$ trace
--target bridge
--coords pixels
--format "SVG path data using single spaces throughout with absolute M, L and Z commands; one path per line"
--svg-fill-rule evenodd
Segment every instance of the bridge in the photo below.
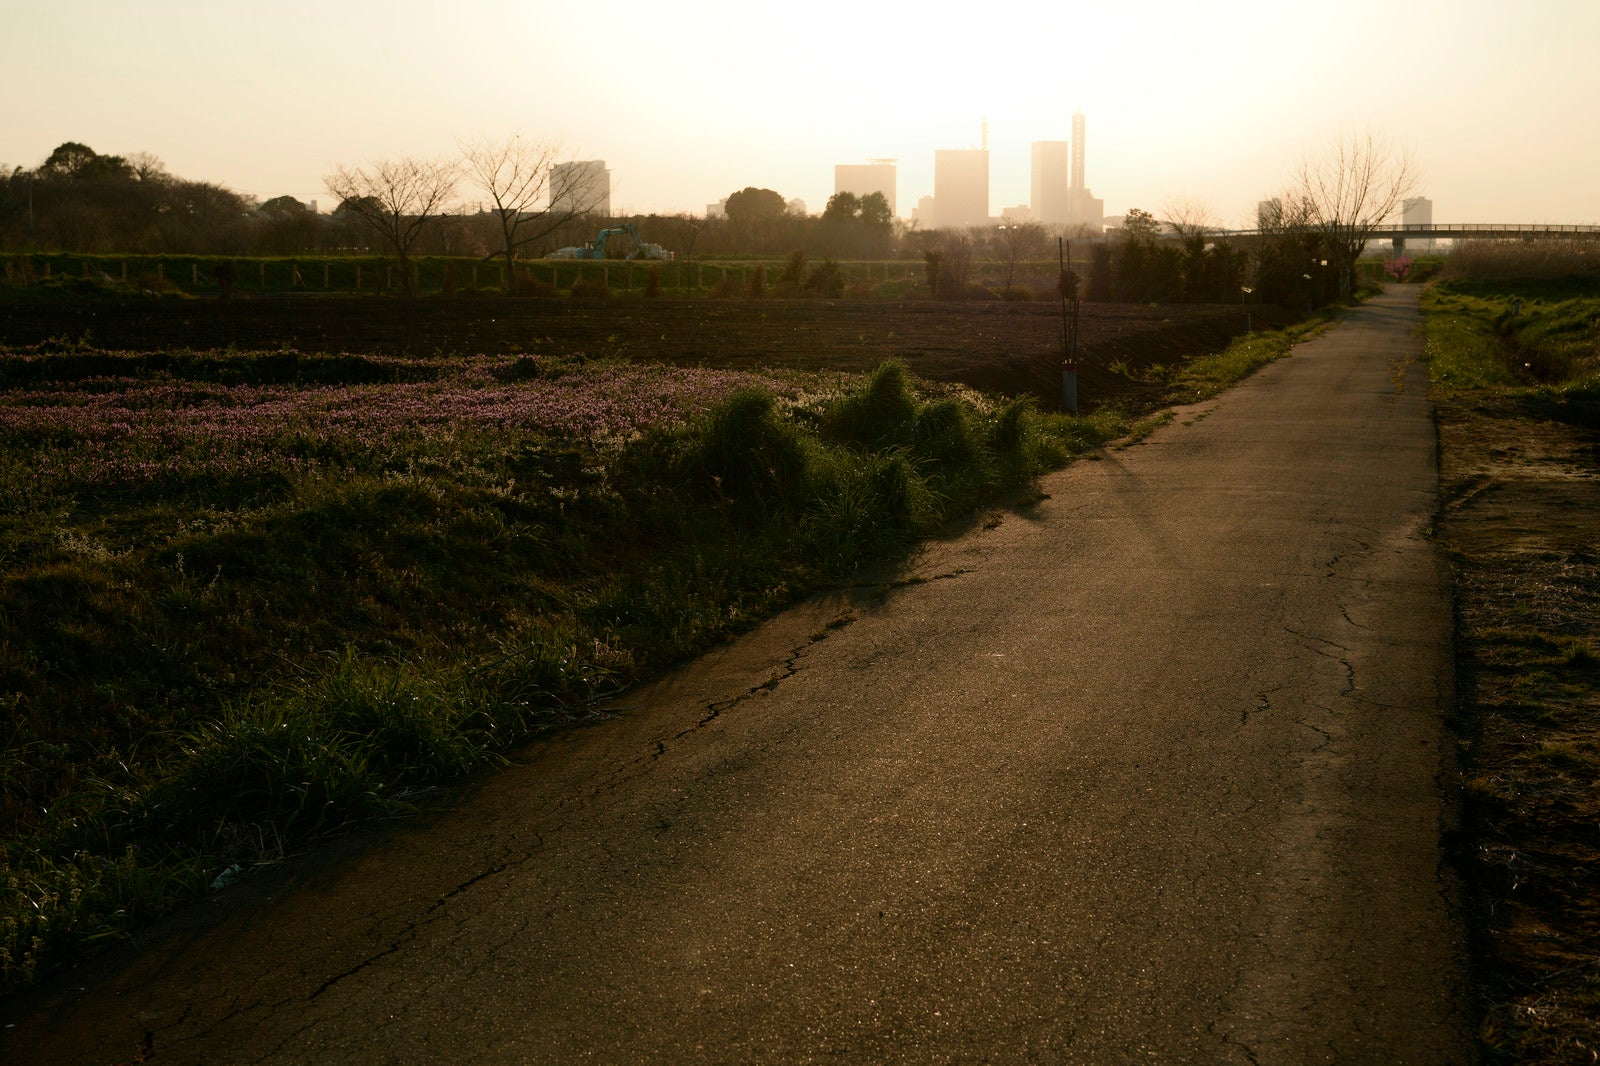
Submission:
M 1475 223 L 1437 224 L 1427 222 L 1376 226 L 1371 230 L 1370 241 L 1390 240 L 1397 255 L 1403 253 L 1407 238 L 1464 240 L 1475 239 L 1531 240 L 1554 239 L 1600 239 L 1600 225 Z M 1275 232 L 1258 229 L 1212 231 L 1211 237 L 1252 238 Z

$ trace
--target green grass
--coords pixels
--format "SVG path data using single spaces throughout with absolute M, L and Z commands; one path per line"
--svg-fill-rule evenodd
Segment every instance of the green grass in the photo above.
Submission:
M 1552 399 L 1592 403 L 1600 369 L 1600 283 L 1590 286 L 1589 295 L 1569 297 L 1566 279 L 1558 279 L 1543 287 L 1528 279 L 1518 283 L 1516 293 L 1488 290 L 1490 283 L 1465 280 L 1443 282 L 1430 288 L 1422 300 L 1426 318 L 1427 355 L 1434 385 L 1446 390 L 1508 389 L 1523 386 L 1549 393 Z

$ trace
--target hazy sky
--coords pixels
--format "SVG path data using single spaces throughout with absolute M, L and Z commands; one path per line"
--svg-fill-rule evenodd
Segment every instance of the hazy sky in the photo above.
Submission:
M 264 198 L 285 194 L 331 206 L 321 178 L 336 166 L 382 158 L 455 154 L 459 140 L 510 135 L 560 141 L 570 157 L 607 161 L 616 211 L 694 212 L 747 185 L 769 187 L 820 212 L 833 188 L 833 164 L 898 158 L 900 214 L 931 193 L 934 149 L 978 147 L 984 117 L 990 122 L 992 212 L 1029 201 L 1029 142 L 1069 139 L 1073 110 L 1087 115 L 1086 181 L 1111 214 L 1199 201 L 1226 225 L 1246 224 L 1257 201 L 1282 188 L 1301 159 L 1344 135 L 1372 129 L 1414 152 L 1437 222 L 1600 223 L 1600 0 L 1345 0 L 1339 3 L 1118 0 L 1034 3 L 717 0 L 324 0 L 250 5 L 222 0 L 0 0 L 0 52 L 5 58 L 5 105 L 0 111 L 0 165 L 35 167 L 62 141 L 79 141 L 104 154 L 153 153 L 175 174 Z

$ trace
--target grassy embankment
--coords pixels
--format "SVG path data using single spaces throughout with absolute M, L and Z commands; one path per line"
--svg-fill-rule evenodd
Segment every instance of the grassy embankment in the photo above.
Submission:
M 1600 245 L 1550 244 L 1477 244 L 1458 250 L 1424 301 L 1430 369 L 1440 419 L 1447 491 L 1454 496 L 1440 522 L 1456 585 L 1465 814 L 1460 864 L 1469 882 L 1484 1052 L 1491 1062 L 1588 1062 L 1600 1045 L 1600 883 L 1593 873 L 1600 859 L 1594 827 L 1600 816 L 1600 529 L 1592 487 L 1600 468 Z
M 531 356 L 402 358 L 237 352 L 116 353 L 59 345 L 0 354 L 0 704 L 0 989 L 9 990 L 197 894 L 231 866 L 272 861 L 314 836 L 360 819 L 404 811 L 430 788 L 482 770 L 529 736 L 595 715 L 603 698 L 738 631 L 798 596 L 892 554 L 1081 451 L 1130 431 L 1137 412 L 1103 412 L 1081 420 L 913 381 L 894 363 L 865 380 L 822 374 L 736 374 Z M 1170 376 L 1174 394 L 1190 400 L 1288 351 L 1294 335 L 1260 333 Z

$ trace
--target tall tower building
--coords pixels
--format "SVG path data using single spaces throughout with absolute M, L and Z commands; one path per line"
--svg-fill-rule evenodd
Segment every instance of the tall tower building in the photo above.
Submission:
M 1080 111 L 1076 111 L 1072 117 L 1070 187 L 1075 190 L 1085 189 L 1085 160 L 1084 156 L 1085 136 L 1085 115 Z
M 1058 224 L 1069 222 L 1069 172 L 1070 146 L 1068 141 L 1037 141 L 1032 143 L 1031 187 L 1030 206 L 1034 220 L 1047 224 Z

